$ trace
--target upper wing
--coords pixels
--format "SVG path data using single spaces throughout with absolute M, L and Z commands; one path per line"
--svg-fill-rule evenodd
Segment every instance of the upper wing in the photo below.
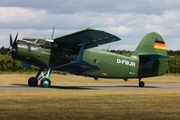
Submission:
M 87 29 L 80 31 L 67 35 L 60 37 L 54 39 L 54 41 L 62 43 L 67 45 L 71 45 L 71 47 L 78 48 L 80 48 L 82 44 L 82 42 L 86 42 L 85 43 L 86 48 L 89 48 L 96 47 L 96 46 L 108 43 L 113 42 L 120 40 L 120 38 L 114 35 L 99 29 L 95 28 L 87 28 Z

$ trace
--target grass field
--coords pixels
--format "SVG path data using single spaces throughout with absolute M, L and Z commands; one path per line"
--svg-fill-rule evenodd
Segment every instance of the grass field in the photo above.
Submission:
M 125 80 L 119 79 L 100 79 L 96 81 L 92 78 L 88 77 L 77 76 L 71 75 L 66 75 L 52 74 L 50 79 L 51 79 L 52 84 L 87 84 L 138 84 L 138 79 L 130 79 L 126 82 L 123 81 Z M 5 84 L 27 84 L 27 80 L 31 77 L 36 75 L 34 74 L 22 74 L 18 73 L 20 74 L 0 74 L 0 85 Z M 143 81 L 147 84 L 180 84 L 180 76 L 178 75 L 164 75 L 166 76 L 155 77 L 147 78 L 143 78 L 142 81 Z
M 143 119 L 150 120 L 159 120 L 157 119 L 166 120 L 170 119 L 175 120 L 180 120 L 180 90 L 143 90 L 77 90 L 79 89 L 73 90 L 46 89 L 36 90 L 0 90 L 0 120 L 37 120 L 41 119 L 46 120 L 52 120 L 56 119 L 61 120 L 84 120 L 88 119 L 99 120 L 122 120 L 126 119 L 135 120 Z M 102 79 L 95 81 L 91 78 L 78 77 L 73 75 L 61 76 L 54 74 L 51 76 L 52 84 L 137 84 L 139 80 L 130 80 L 127 82 L 120 80 L 110 80 Z M 34 74 L 2 74 L 0 77 L 0 85 L 9 84 L 27 84 L 27 79 Z M 147 84 L 180 84 L 180 76 L 160 76 L 162 77 L 148 78 L 142 80 Z

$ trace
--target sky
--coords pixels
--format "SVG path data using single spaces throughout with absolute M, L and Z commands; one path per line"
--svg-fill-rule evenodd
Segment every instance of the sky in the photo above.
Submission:
M 110 49 L 117 50 L 128 50 L 133 51 L 137 46 L 144 35 L 150 32 L 156 32 L 160 34 L 163 38 L 166 44 L 168 50 L 180 50 L 180 0 L 95 0 L 37 0 L 0 0 L 0 47 L 9 47 L 9 35 L 10 33 L 14 38 L 17 32 L 19 32 L 18 40 L 24 37 L 36 37 L 51 38 L 53 26 L 55 26 L 55 30 L 54 37 L 58 37 L 78 31 L 89 27 L 96 28 L 100 28 L 121 38 L 121 41 L 116 42 L 105 45 L 99 48 L 107 48 L 111 45 Z

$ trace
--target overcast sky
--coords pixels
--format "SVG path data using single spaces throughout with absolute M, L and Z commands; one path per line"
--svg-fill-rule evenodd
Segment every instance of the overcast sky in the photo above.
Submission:
M 111 45 L 110 49 L 129 50 L 134 50 L 139 43 L 143 36 L 147 33 L 152 31 L 157 32 L 162 35 L 165 41 L 168 50 L 180 50 L 180 0 L 48 0 L 50 1 L 44 0 L 0 0 L 0 46 L 9 47 L 9 35 L 11 32 L 14 37 L 17 32 L 19 32 L 19 36 L 18 39 L 22 39 L 24 37 L 39 37 L 50 38 L 52 33 L 53 26 L 56 26 L 54 37 L 57 37 L 68 34 L 90 27 L 100 28 L 117 36 L 123 40 L 113 43 L 109 44 L 103 47 Z

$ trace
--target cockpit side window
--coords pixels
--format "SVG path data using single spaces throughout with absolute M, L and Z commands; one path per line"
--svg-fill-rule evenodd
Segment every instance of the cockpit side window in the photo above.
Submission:
M 38 45 L 44 45 L 45 44 L 45 40 L 41 39 L 37 39 L 39 40 L 36 40 L 35 44 Z

